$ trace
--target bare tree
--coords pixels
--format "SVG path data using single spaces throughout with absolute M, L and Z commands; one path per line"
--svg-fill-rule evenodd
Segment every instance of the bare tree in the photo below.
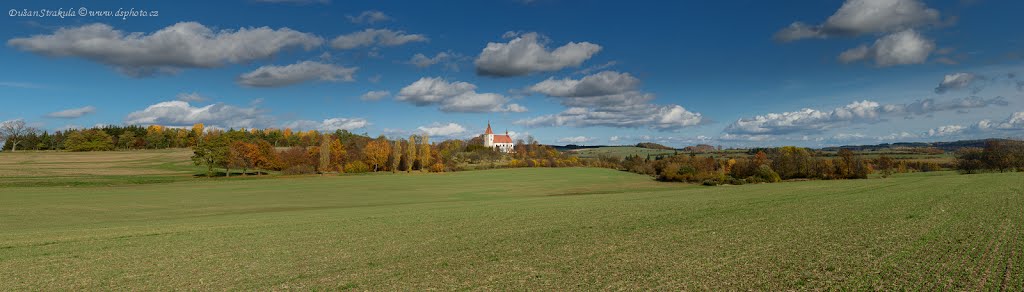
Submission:
M 12 152 L 16 152 L 17 145 L 22 141 L 20 141 L 24 136 L 32 134 L 36 132 L 36 129 L 26 126 L 26 123 L 22 120 L 14 120 L 10 121 L 6 121 L 0 124 L 0 140 L 10 141 L 12 145 Z

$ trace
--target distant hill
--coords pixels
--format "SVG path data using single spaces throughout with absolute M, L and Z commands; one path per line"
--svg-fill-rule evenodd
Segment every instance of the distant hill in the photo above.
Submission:
M 551 147 L 559 151 L 565 151 L 583 149 L 587 149 L 607 147 L 621 147 L 619 146 L 596 145 L 590 146 L 570 144 L 569 144 L 564 146 L 556 145 L 545 145 Z
M 1015 141 L 1008 139 L 989 138 L 991 139 L 967 140 L 963 140 L 948 142 L 907 142 L 885 143 L 873 145 L 848 145 L 833 147 L 826 147 L 821 149 L 827 151 L 837 151 L 841 149 L 846 149 L 858 151 L 881 150 L 887 149 L 912 148 L 933 148 L 942 150 L 947 152 L 951 152 L 968 147 L 984 147 L 986 142 L 991 141 Z
M 599 146 L 595 147 L 582 147 L 574 149 L 564 150 L 578 157 L 585 158 L 595 158 L 604 156 L 621 158 L 629 156 L 654 157 L 677 154 L 678 150 L 666 149 L 652 149 L 633 146 Z
M 847 149 L 857 151 L 872 151 L 898 149 L 905 149 L 925 153 L 935 152 L 939 153 L 946 152 L 954 152 L 962 148 L 971 147 L 976 147 L 980 148 L 984 147 L 986 142 L 991 140 L 1000 141 L 1017 141 L 1011 139 L 992 138 L 988 139 L 966 140 L 943 142 L 904 142 L 886 143 L 871 145 L 849 145 L 826 147 L 819 149 L 826 151 L 837 151 L 841 149 Z M 643 142 L 635 145 L 593 145 L 589 146 L 570 144 L 562 146 L 558 145 L 547 145 L 561 151 L 568 151 L 586 149 L 611 148 L 619 148 L 623 151 L 630 152 L 637 152 L 634 150 L 626 150 L 640 148 L 644 149 L 661 150 L 678 150 L 671 147 L 651 142 Z M 706 153 L 718 151 L 717 147 L 710 145 L 700 144 L 677 149 L 683 152 L 689 152 Z M 756 150 L 761 148 L 748 148 L 748 150 Z
M 689 152 L 695 152 L 702 153 L 713 152 L 717 150 L 715 146 L 710 145 L 706 144 L 697 144 L 699 145 L 691 146 L 687 146 L 683 148 L 684 151 Z
M 659 150 L 677 150 L 674 148 L 656 143 L 648 142 L 643 142 L 635 145 L 590 145 L 590 146 L 570 144 L 562 146 L 558 145 L 546 145 L 556 149 L 560 151 L 564 151 L 584 149 L 591 149 L 611 147 L 634 148 L 632 147 L 641 148 Z
M 657 143 L 649 142 L 644 142 L 636 144 L 636 147 L 651 149 L 670 150 L 674 150 L 674 148 L 663 145 Z

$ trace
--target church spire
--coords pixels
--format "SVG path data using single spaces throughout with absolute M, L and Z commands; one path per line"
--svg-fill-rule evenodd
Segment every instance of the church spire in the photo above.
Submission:
M 493 132 L 490 125 L 489 121 L 488 120 L 487 127 L 485 133 L 486 134 L 493 134 Z

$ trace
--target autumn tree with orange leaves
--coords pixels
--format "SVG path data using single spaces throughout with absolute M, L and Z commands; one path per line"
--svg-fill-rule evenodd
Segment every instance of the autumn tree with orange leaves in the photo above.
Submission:
M 366 163 L 373 166 L 373 171 L 375 172 L 379 170 L 381 166 L 385 165 L 387 163 L 391 150 L 390 142 L 384 137 L 382 136 L 369 142 L 364 149 L 363 152 Z
M 257 163 L 257 161 L 261 159 L 261 154 L 258 147 L 253 144 L 242 141 L 232 141 L 230 147 L 229 158 L 229 162 L 233 167 L 242 169 L 243 175 L 247 174 L 247 170 L 254 168 Z
M 279 164 L 276 150 L 267 140 L 260 140 L 254 144 L 255 151 L 250 156 L 253 163 L 253 168 L 257 169 L 257 175 L 262 174 L 260 169 L 265 170 L 276 168 Z
M 342 142 L 337 138 L 330 138 L 330 165 L 332 165 L 334 169 L 340 172 L 342 171 L 341 167 L 344 163 L 344 160 L 347 154 L 346 148 Z

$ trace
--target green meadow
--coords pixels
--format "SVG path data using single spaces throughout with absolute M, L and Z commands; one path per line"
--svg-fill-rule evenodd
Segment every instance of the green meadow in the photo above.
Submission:
M 1024 174 L 1016 173 L 961 175 L 951 172 L 903 174 L 884 179 L 792 182 L 711 187 L 653 181 L 650 177 L 607 169 L 585 168 L 502 169 L 436 174 L 421 173 L 342 176 L 274 176 L 259 178 L 191 178 L 195 170 L 173 151 L 133 161 L 81 163 L 81 167 L 62 167 L 10 153 L 0 154 L 0 290 L 425 290 L 935 290 L 1024 290 Z M 154 180 L 117 183 L 133 176 L 134 169 Z M 86 159 L 90 154 L 75 154 L 62 159 Z M 107 169 L 99 175 L 88 175 L 89 169 Z

